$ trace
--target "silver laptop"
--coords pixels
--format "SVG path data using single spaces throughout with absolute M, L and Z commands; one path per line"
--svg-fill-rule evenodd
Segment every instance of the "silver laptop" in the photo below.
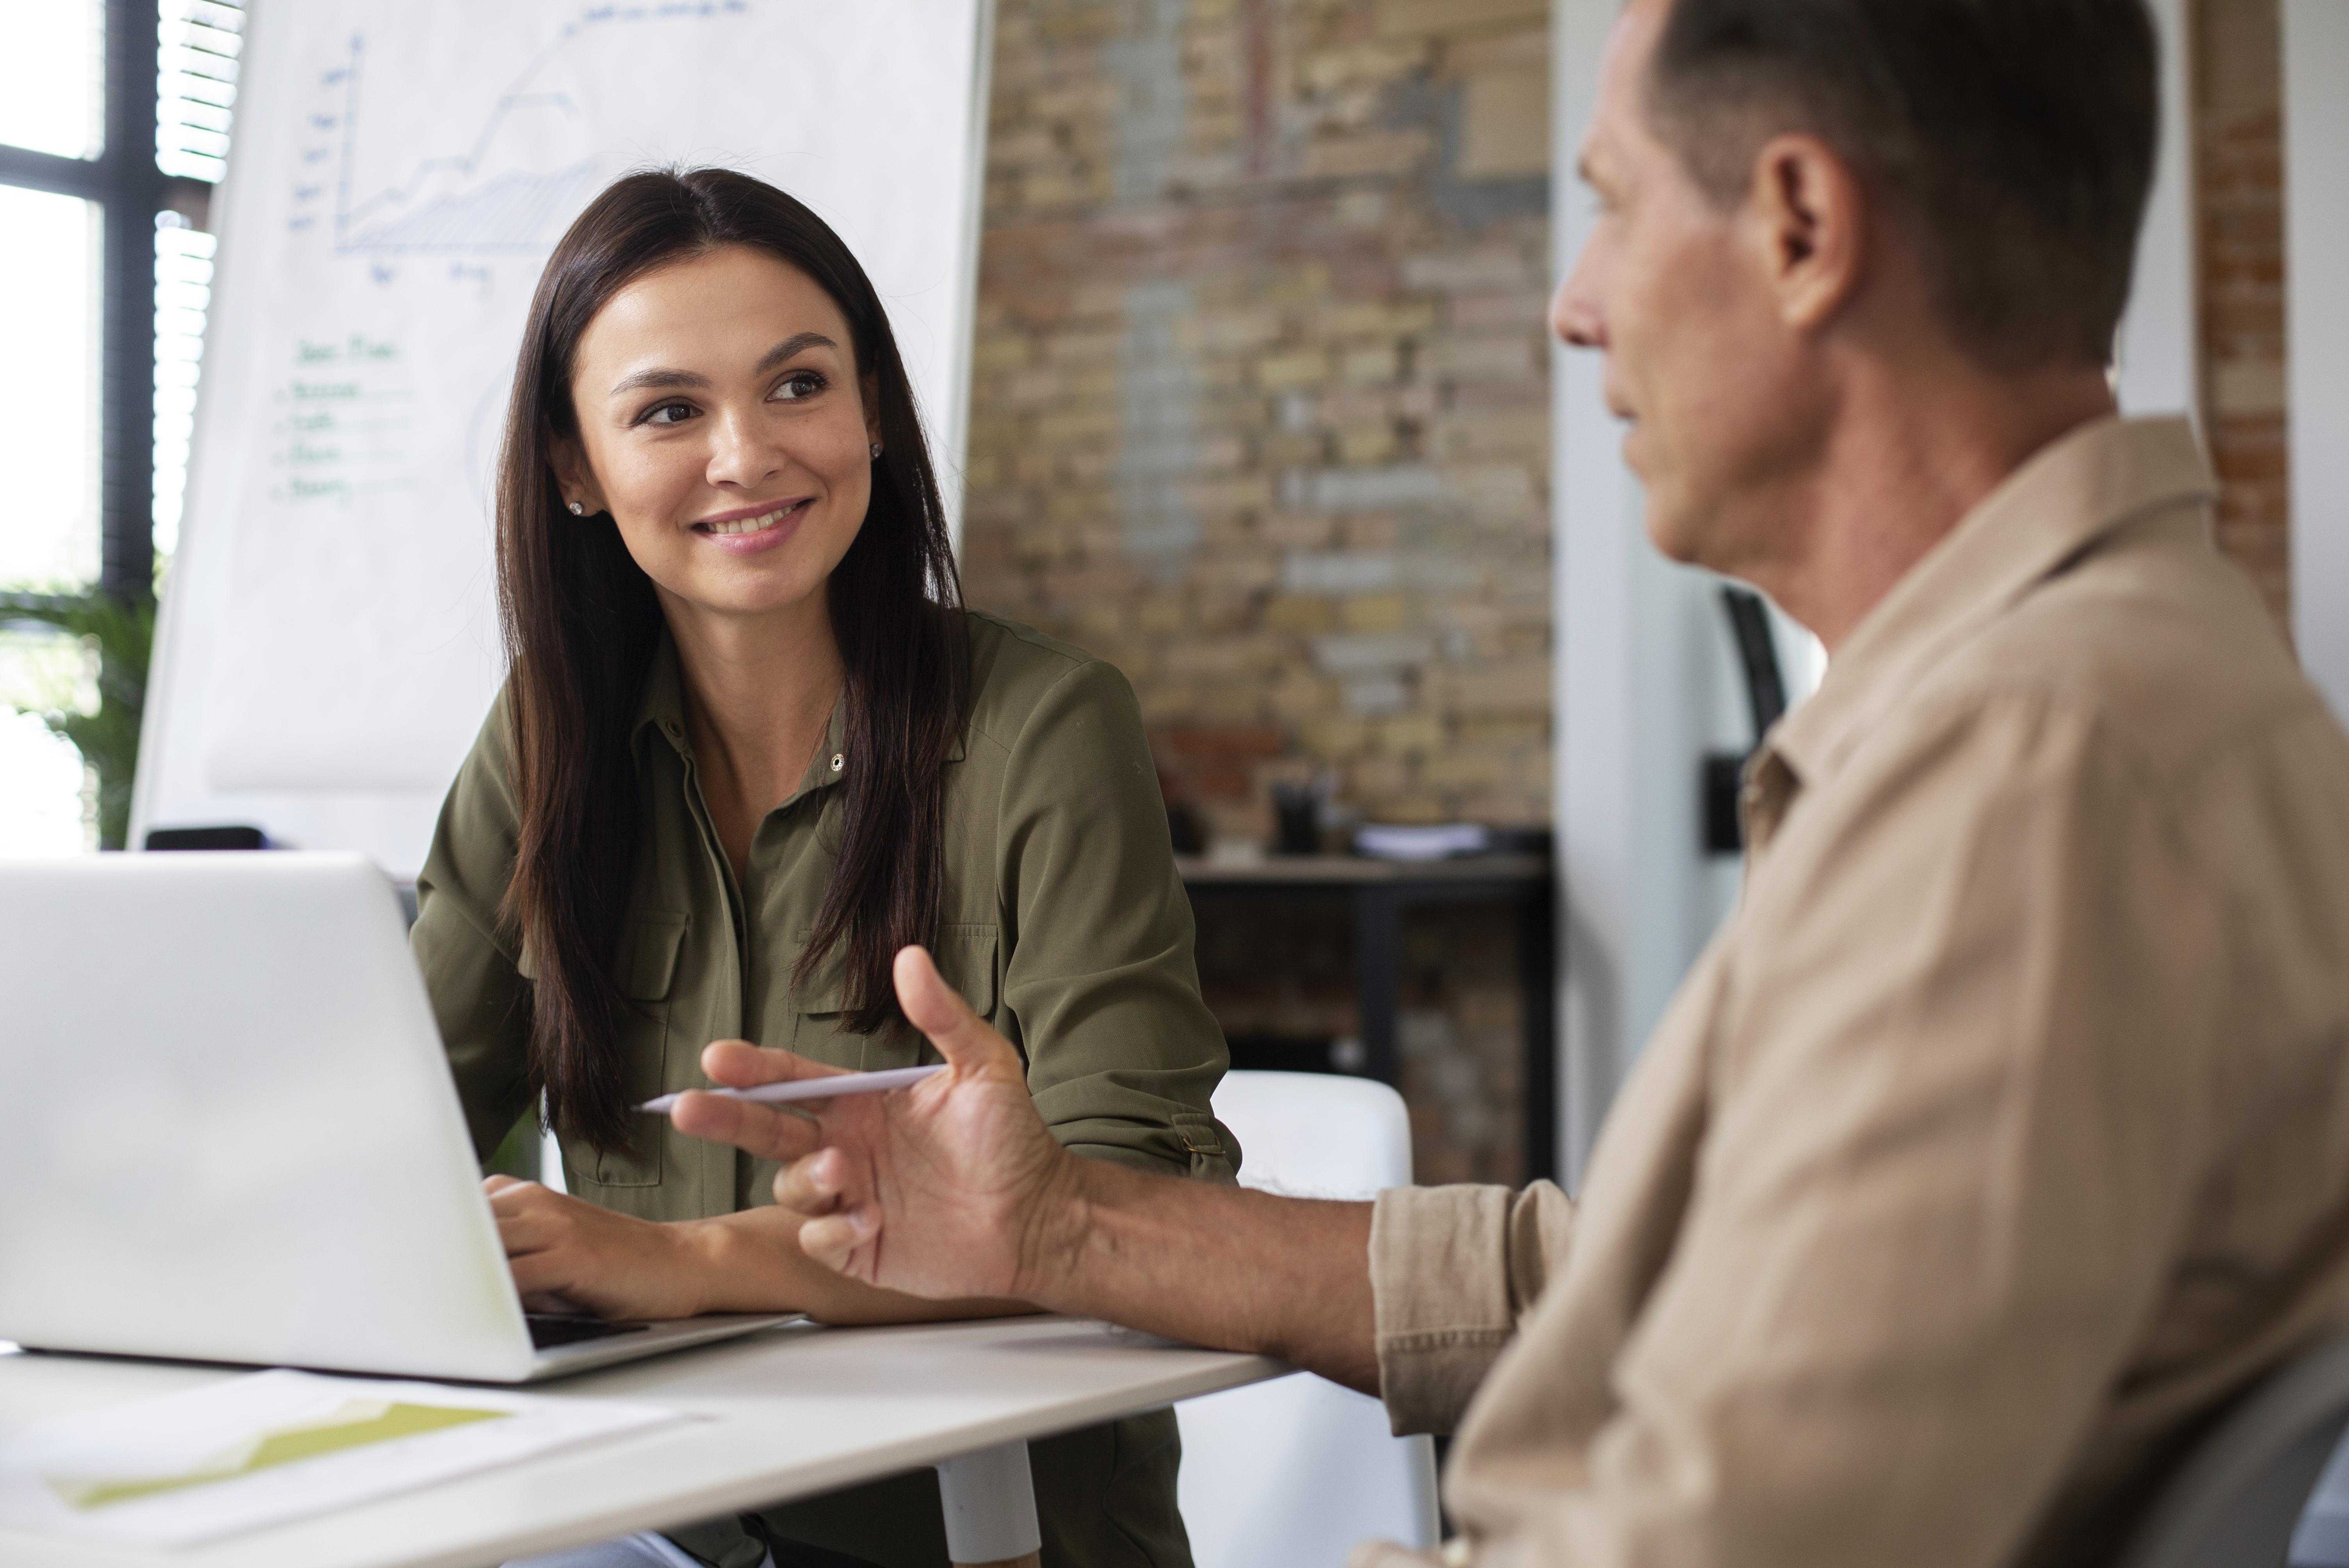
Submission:
M 509 1274 L 393 884 L 360 857 L 320 854 L 181 852 L 0 863 L 0 1338 L 30 1347 L 502 1382 L 526 1382 L 740 1335 L 786 1318 L 740 1315 L 629 1326 L 526 1316 Z

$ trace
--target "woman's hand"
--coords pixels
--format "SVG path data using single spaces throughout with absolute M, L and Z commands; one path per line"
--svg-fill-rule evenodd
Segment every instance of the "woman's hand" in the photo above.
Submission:
M 513 1277 L 527 1310 L 589 1313 L 606 1319 L 653 1320 L 693 1316 L 705 1310 L 701 1255 L 687 1233 L 691 1226 L 641 1221 L 510 1176 L 492 1175 L 484 1183 Z

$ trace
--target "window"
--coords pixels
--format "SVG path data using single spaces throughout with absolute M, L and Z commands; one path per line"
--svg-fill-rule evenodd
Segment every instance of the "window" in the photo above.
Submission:
M 97 785 L 84 758 L 36 714 L 96 711 L 101 666 L 96 647 L 47 629 L 37 617 L 92 592 L 126 601 L 146 600 L 178 539 L 212 264 L 210 191 L 225 170 L 243 35 L 243 5 L 218 0 L 46 0 L 13 9 L 0 37 L 0 360 L 16 371 L 0 388 L 0 469 L 11 477 L 0 519 L 0 855 L 66 852 L 94 846 L 98 839 Z

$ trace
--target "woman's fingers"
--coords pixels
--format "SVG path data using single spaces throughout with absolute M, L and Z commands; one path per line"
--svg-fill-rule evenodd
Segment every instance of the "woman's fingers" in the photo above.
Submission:
M 700 1091 L 688 1091 L 682 1095 L 670 1109 L 671 1123 L 681 1132 L 701 1140 L 730 1144 L 760 1157 L 781 1161 L 795 1161 L 815 1147 L 819 1140 L 818 1127 L 810 1118 L 775 1108 Z
M 509 1258 L 545 1250 L 556 1243 L 541 1216 L 531 1214 L 498 1215 L 496 1222 L 502 1244 Z
M 526 1300 L 535 1295 L 559 1295 L 568 1286 L 576 1283 L 567 1261 L 557 1252 L 541 1252 L 509 1257 L 509 1266 L 517 1290 Z
M 523 1181 L 504 1175 L 493 1175 L 484 1180 L 484 1189 L 494 1214 L 519 1213 L 540 1195 L 547 1193 L 549 1190 L 535 1182 Z

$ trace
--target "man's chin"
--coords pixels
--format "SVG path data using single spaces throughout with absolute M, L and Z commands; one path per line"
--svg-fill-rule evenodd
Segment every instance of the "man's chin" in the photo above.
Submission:
M 1701 531 L 1689 517 L 1651 490 L 1647 493 L 1644 529 L 1653 547 L 1668 560 L 1685 565 L 1702 565 Z

